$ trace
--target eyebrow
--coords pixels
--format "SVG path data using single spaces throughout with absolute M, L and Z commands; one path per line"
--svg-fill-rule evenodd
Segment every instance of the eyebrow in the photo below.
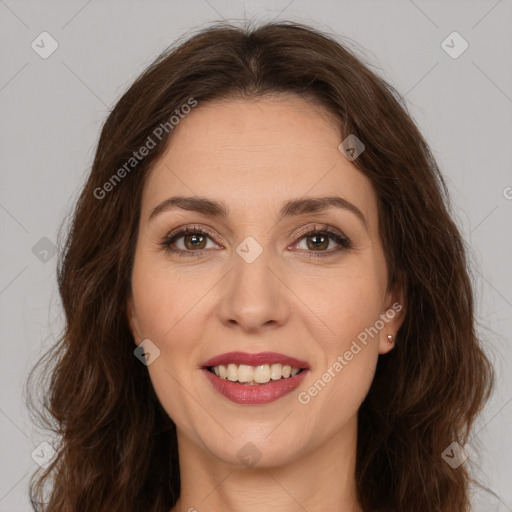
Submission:
M 326 197 L 309 197 L 292 199 L 285 202 L 279 213 L 278 220 L 279 221 L 286 217 L 295 216 L 308 213 L 320 212 L 332 207 L 344 209 L 349 211 L 356 215 L 368 232 L 368 223 L 366 218 L 360 209 L 348 201 L 338 196 L 328 196 Z M 159 214 L 163 212 L 178 208 L 220 218 L 227 218 L 229 215 L 229 208 L 222 202 L 199 196 L 174 196 L 163 201 L 152 210 L 149 216 L 150 221 Z

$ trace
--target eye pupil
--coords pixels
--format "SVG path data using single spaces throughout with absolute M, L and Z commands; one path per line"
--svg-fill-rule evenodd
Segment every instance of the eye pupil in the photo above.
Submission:
M 205 236 L 197 234 L 189 234 L 191 235 L 187 235 L 184 237 L 185 241 L 185 245 L 189 248 L 195 249 L 199 248 L 201 249 L 205 247 L 198 245 L 205 241 Z M 192 244 L 191 247 L 188 247 L 187 241 L 191 241 Z M 193 241 L 189 240 L 191 239 L 195 240 Z M 198 243 L 198 239 L 202 239 L 199 241 Z
M 328 247 L 329 238 L 324 235 L 320 234 L 316 234 L 309 237 L 308 236 L 308 240 L 315 239 L 321 239 L 321 241 L 319 242 L 313 242 L 313 243 L 312 247 L 317 249 L 320 248 L 325 248 L 324 246 L 326 241 L 327 241 L 327 245 Z

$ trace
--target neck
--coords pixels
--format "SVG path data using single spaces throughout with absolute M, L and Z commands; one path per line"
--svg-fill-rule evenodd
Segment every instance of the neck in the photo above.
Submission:
M 206 452 L 184 436 L 178 429 L 178 442 L 180 462 L 181 489 L 180 498 L 171 512 L 191 512 L 205 510 L 229 512 L 305 512 L 318 512 L 328 510 L 339 512 L 363 512 L 357 501 L 354 476 L 355 472 L 357 429 L 356 417 L 343 429 L 320 446 L 316 446 L 308 452 L 283 465 L 274 465 L 266 467 L 237 467 L 226 463 Z

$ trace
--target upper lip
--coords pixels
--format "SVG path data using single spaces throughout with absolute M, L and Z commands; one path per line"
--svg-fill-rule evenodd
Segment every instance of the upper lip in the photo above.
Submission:
M 295 368 L 304 369 L 310 368 L 307 362 L 283 354 L 272 352 L 262 352 L 253 354 L 236 351 L 237 352 L 232 352 L 221 354 L 210 359 L 203 363 L 204 368 L 230 364 L 242 364 L 250 366 L 258 366 L 266 364 L 271 364 L 275 363 L 284 365 L 288 365 Z

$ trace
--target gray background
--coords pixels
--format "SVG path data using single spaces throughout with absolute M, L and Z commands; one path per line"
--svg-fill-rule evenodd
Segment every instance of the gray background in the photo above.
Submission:
M 29 476 L 37 466 L 30 453 L 49 437 L 33 428 L 24 405 L 22 389 L 29 368 L 60 332 L 62 321 L 55 276 L 56 257 L 50 252 L 60 225 L 67 215 L 89 170 L 102 123 L 119 96 L 158 53 L 184 33 L 218 19 L 285 19 L 303 22 L 354 39 L 380 74 L 406 96 L 410 113 L 429 142 L 449 185 L 457 220 L 471 251 L 477 304 L 478 328 L 498 375 L 497 390 L 479 419 L 470 442 L 465 448 L 481 467 L 480 477 L 494 494 L 484 492 L 479 510 L 512 511 L 511 425 L 512 413 L 512 352 L 509 341 L 512 330 L 512 273 L 510 269 L 512 201 L 511 145 L 512 125 L 512 4 L 511 0 L 469 1 L 393 1 L 301 0 L 255 1 L 215 0 L 157 1 L 52 1 L 0 0 L 1 67 L 0 72 L 1 164 L 0 217 L 2 245 L 0 272 L 0 299 L 2 330 L 2 351 L 0 363 L 0 512 L 29 512 L 26 490 Z M 48 59 L 42 59 L 30 46 L 43 30 L 49 32 L 60 46 Z M 440 43 L 455 30 L 470 44 L 467 50 L 456 59 L 446 53 Z M 482 448 L 479 456 L 472 450 Z

